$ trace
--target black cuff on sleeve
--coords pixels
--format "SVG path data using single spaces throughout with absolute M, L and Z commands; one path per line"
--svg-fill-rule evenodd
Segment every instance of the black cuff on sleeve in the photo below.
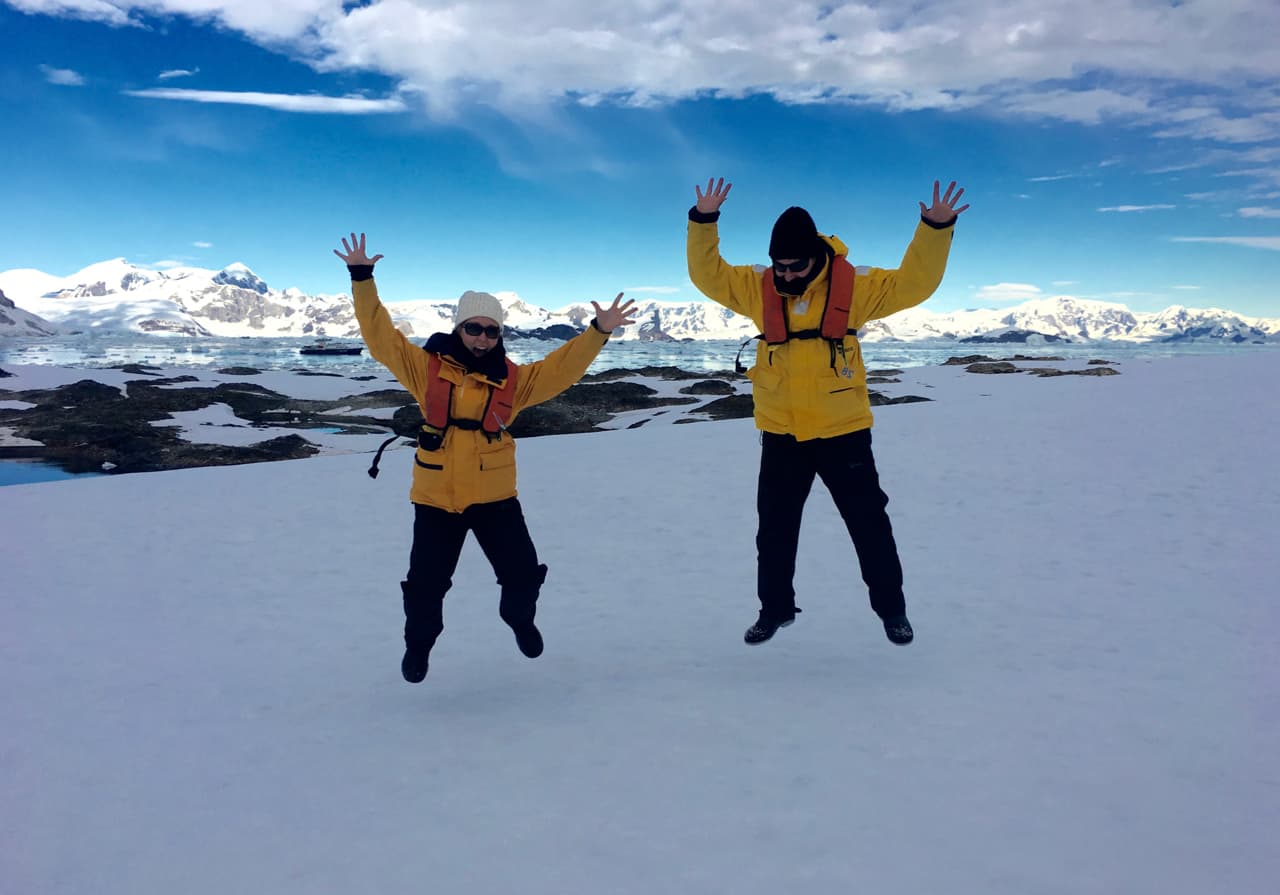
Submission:
M 922 214 L 921 221 L 932 228 L 938 230 L 947 229 L 953 227 L 956 221 L 956 217 L 945 223 L 936 223 L 927 219 Z
M 600 328 L 598 321 L 598 319 L 593 317 L 590 324 L 596 331 L 602 334 L 609 335 L 611 333 L 607 333 Z
M 720 215 L 719 211 L 709 213 L 705 213 L 698 211 L 696 204 L 690 208 L 688 216 L 690 221 L 698 223 L 713 223 L 717 222 Z
M 353 282 L 365 281 L 373 278 L 374 265 L 370 264 L 368 265 L 348 265 L 348 269 Z

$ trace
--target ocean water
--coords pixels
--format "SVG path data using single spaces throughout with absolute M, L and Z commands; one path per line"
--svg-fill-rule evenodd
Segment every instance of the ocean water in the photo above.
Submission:
M 23 484 L 81 478 L 87 476 L 96 476 L 102 473 L 69 473 L 54 464 L 30 459 L 2 459 L 0 463 L 0 486 Z
M 106 368 L 134 362 L 163 367 L 216 369 L 231 366 L 245 366 L 265 370 L 304 370 L 339 371 L 351 375 L 378 372 L 382 367 L 365 352 L 358 356 L 316 356 L 299 354 L 299 349 L 310 340 L 287 338 L 196 338 L 126 334 L 88 334 L 38 339 L 14 337 L 0 338 L 0 367 L 9 364 L 45 364 L 82 368 Z M 1046 343 L 1033 340 L 1026 344 L 964 344 L 952 341 L 897 342 L 862 342 L 863 355 L 868 368 L 927 366 L 944 362 L 948 357 L 981 354 L 999 358 L 1019 354 L 1086 359 L 1099 358 L 1123 362 L 1126 358 L 1177 356 L 1183 354 L 1212 354 L 1277 349 L 1277 345 L 1236 344 L 1210 341 L 1163 343 L 1099 342 L 1079 343 Z M 643 342 L 618 340 L 607 345 L 590 369 L 591 373 L 613 368 L 635 369 L 647 366 L 673 366 L 696 372 L 732 370 L 740 341 Z M 541 340 L 512 340 L 506 348 L 516 362 L 535 361 L 554 349 L 558 343 Z M 741 353 L 748 366 L 754 355 L 754 345 L 748 345 Z

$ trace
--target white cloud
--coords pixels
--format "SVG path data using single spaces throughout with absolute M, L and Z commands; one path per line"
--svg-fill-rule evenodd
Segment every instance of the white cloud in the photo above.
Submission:
M 113 3 L 106 0 L 4 0 L 10 5 L 23 12 L 36 13 L 98 21 L 117 26 L 132 24 L 126 10 L 119 8 L 130 4 Z
M 1269 237 L 1173 237 L 1174 242 L 1186 242 L 1226 244 L 1280 251 L 1280 236 L 1273 236 Z
M 1052 285 L 1056 287 L 1063 287 L 1067 286 L 1076 285 L 1077 281 L 1060 280 L 1052 281 Z
M 178 260 L 169 259 L 165 259 L 142 265 L 141 266 L 147 267 L 158 270 L 162 270 L 186 266 L 186 262 Z
M 212 247 L 214 245 L 212 243 L 205 241 L 196 241 L 191 244 L 195 247 L 202 249 L 207 249 Z
M 325 71 L 376 71 L 421 90 L 440 109 L 472 97 L 503 106 L 565 98 L 642 104 L 709 95 L 769 94 L 792 102 L 866 101 L 897 109 L 985 107 L 1009 114 L 1090 122 L 1116 116 L 1157 121 L 1179 132 L 1236 141 L 1278 132 L 1275 105 L 1232 110 L 1214 105 L 1215 90 L 1226 87 L 1236 99 L 1251 82 L 1264 100 L 1280 72 L 1274 41 L 1280 19 L 1274 0 L 1233 0 L 1226 12 L 1210 1 L 1155 5 L 1147 0 L 1005 0 L 977 5 L 944 0 L 920 0 L 906 15 L 901 5 L 797 0 L 780 21 L 776 7 L 753 0 L 670 0 L 664 3 L 598 3 L 593 0 L 532 4 L 522 0 L 460 0 L 447 4 L 412 0 L 371 0 L 358 5 L 322 0 L 6 0 L 22 11 L 80 17 L 124 25 L 170 14 L 211 20 L 264 45 L 293 51 Z
M 1123 205 L 1097 208 L 1098 212 L 1118 212 L 1122 213 L 1143 212 L 1151 210 L 1165 210 L 1177 208 L 1171 204 L 1150 204 L 1148 205 Z
M 1071 174 L 1059 174 L 1061 175 L 1040 176 L 1028 178 L 1028 182 L 1051 182 L 1074 178 L 1078 175 Z
M 1201 286 L 1197 285 L 1175 285 L 1171 288 L 1178 290 L 1198 290 L 1202 288 Z
M 1237 212 L 1240 217 L 1249 218 L 1280 218 L 1280 208 L 1254 207 L 1241 207 Z
M 372 114 L 404 111 L 406 105 L 398 98 L 372 99 L 361 97 L 336 97 L 332 96 L 198 90 L 175 88 L 150 88 L 123 91 L 126 95 L 147 98 L 186 101 L 202 103 L 249 105 L 291 112 L 346 114 Z
M 1023 88 L 1015 92 L 1006 92 L 1001 98 L 1000 107 L 1028 117 L 1038 118 L 1044 117 L 1086 124 L 1097 124 L 1112 117 L 1148 117 L 1152 111 L 1148 100 L 1141 96 L 1128 96 L 1113 90 L 1077 90 L 1063 89 L 1043 90 L 1032 88 Z
M 191 70 L 181 69 L 166 70 L 158 74 L 157 80 L 170 80 L 175 78 L 188 77 L 193 76 L 199 72 L 199 67 Z
M 992 285 L 982 286 L 977 291 L 976 296 L 979 300 L 991 302 L 1021 302 L 1041 297 L 1043 292 L 1035 285 L 1019 283 L 998 283 Z
M 58 68 L 49 65 L 41 64 L 39 68 L 49 83 L 62 86 L 82 86 L 85 82 L 84 77 L 74 70 Z

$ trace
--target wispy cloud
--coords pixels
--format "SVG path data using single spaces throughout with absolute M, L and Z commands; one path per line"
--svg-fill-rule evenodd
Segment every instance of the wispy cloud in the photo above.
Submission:
M 1228 237 L 1174 237 L 1172 241 L 1188 243 L 1204 243 L 1225 244 L 1280 251 L 1280 236 L 1260 237 L 1241 237 L 1232 236 Z
M 377 99 L 354 96 L 338 97 L 306 94 L 302 95 L 259 92 L 242 92 L 199 90 L 176 88 L 149 88 L 123 91 L 126 95 L 144 98 L 220 104 L 248 105 L 290 112 L 328 114 L 377 114 L 403 112 L 406 107 L 403 101 L 396 97 Z
M 479 111 L 528 122 L 533 110 L 578 105 L 652 108 L 692 99 L 768 96 L 784 104 L 862 104 L 895 113 L 926 109 L 994 115 L 1024 121 L 1111 125 L 1240 152 L 1280 144 L 1280 110 L 1276 103 L 1276 0 L 1231 0 L 1229 15 L 1210 2 L 1153 3 L 1149 0 L 1007 0 L 975 7 L 946 0 L 919 0 L 905 16 L 901 4 L 796 0 L 780 24 L 775 7 L 762 3 L 717 4 L 702 0 L 602 4 L 591 0 L 531 4 L 524 0 L 452 0 L 448 4 L 395 0 L 288 0 L 0 0 L 24 12 L 100 20 L 115 25 L 139 25 L 170 15 L 209 22 L 269 49 L 302 60 L 323 74 L 374 73 L 394 83 L 393 99 L 282 97 L 276 94 L 151 95 L 161 98 L 247 104 L 292 111 L 362 114 L 399 110 L 403 104 L 421 104 L 433 119 L 468 124 Z M 1238 166 L 1269 188 L 1280 182 L 1275 163 L 1259 161 Z M 1034 178 L 1041 183 L 1087 174 Z M 518 22 L 520 27 L 494 28 L 494 22 Z
M 162 71 L 157 75 L 157 79 L 161 81 L 193 76 L 199 72 L 199 67 L 191 70 L 181 69 L 177 69 Z
M 1176 205 L 1170 204 L 1151 204 L 1147 205 L 1123 205 L 1097 208 L 1098 212 L 1116 212 L 1123 213 L 1144 212 L 1154 210 L 1167 210 L 1176 208 Z
M 1280 208 L 1254 207 L 1241 207 L 1237 212 L 1240 217 L 1247 218 L 1280 218 Z
M 1028 182 L 1050 182 L 1071 179 L 1078 175 L 1073 174 L 1059 174 L 1061 175 L 1040 176 L 1028 178 Z
M 131 20 L 127 11 L 128 3 L 109 2 L 109 0 L 5 0 L 8 4 L 23 12 L 45 14 L 60 17 L 99 21 L 115 26 L 123 26 L 137 24 Z
M 196 248 L 205 249 L 211 248 L 213 245 L 212 243 L 205 241 L 196 241 L 191 244 Z
M 991 302 L 1020 302 L 1042 297 L 1042 291 L 1034 285 L 1019 283 L 999 283 L 980 287 L 977 291 L 976 296 L 979 300 Z
M 1180 285 L 1175 285 L 1171 288 L 1178 290 L 1198 290 L 1202 288 L 1201 286 L 1197 285 L 1186 285 L 1178 284 Z
M 1052 281 L 1052 285 L 1056 287 L 1060 287 L 1076 285 L 1078 281 L 1061 280 Z
M 84 76 L 73 70 L 54 67 L 42 63 L 39 68 L 49 83 L 62 86 L 82 86 L 85 82 Z
M 974 7 L 942 0 L 920 0 L 905 17 L 897 4 L 797 0 L 781 26 L 770 4 L 733 3 L 732 14 L 705 0 L 669 0 L 656 17 L 653 4 L 601 4 L 588 0 L 532 5 L 523 0 L 457 0 L 448 4 L 379 0 L 357 3 L 309 0 L 272 3 L 250 0 L 4 0 L 23 12 L 87 18 L 122 26 L 165 15 L 207 18 L 264 46 L 293 52 L 324 71 L 375 71 L 417 90 L 440 109 L 473 95 L 498 108 L 561 100 L 646 105 L 704 96 L 770 95 L 784 102 L 867 102 L 893 110 L 981 108 L 1028 118 L 1086 122 L 1117 120 L 1189 137 L 1234 142 L 1274 138 L 1280 131 L 1270 86 L 1276 78 L 1274 0 L 1233 0 L 1229 16 L 1203 3 L 1153 4 L 1146 0 L 1011 0 Z M 1237 84 L 1260 84 L 1249 102 Z M 493 22 L 520 22 L 520 28 L 494 29 Z

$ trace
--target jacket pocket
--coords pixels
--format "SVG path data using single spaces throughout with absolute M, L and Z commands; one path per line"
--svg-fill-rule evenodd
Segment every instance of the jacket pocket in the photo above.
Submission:
M 444 470 L 444 451 L 434 451 L 430 452 L 420 449 L 415 452 L 415 462 L 417 466 L 425 470 L 440 471 Z
M 752 382 L 754 388 L 769 391 L 774 391 L 778 389 L 781 381 L 781 375 L 776 371 L 757 365 L 748 370 L 747 375 Z
M 515 465 L 515 459 L 514 450 L 506 449 L 502 449 L 495 451 L 482 453 L 479 455 L 480 467 L 482 472 L 501 470 Z
M 516 468 L 515 445 L 510 436 L 505 436 L 496 449 L 482 451 L 478 456 L 479 472 L 477 490 L 477 502 L 491 502 L 514 496 L 516 492 Z

